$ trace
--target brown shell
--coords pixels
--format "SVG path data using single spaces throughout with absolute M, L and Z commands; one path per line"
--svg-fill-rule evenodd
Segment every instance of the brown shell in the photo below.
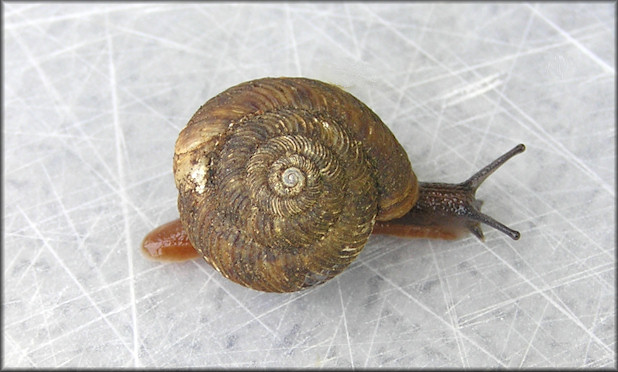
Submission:
M 352 95 L 330 84 L 303 78 L 264 78 L 243 83 L 228 89 L 205 103 L 195 114 L 180 134 L 176 144 L 174 160 L 175 181 L 179 192 L 178 205 L 182 223 L 193 245 L 214 268 L 233 281 L 257 290 L 272 292 L 291 292 L 326 281 L 344 270 L 361 251 L 371 233 L 375 220 L 387 220 L 404 215 L 416 201 L 418 185 L 405 151 L 375 113 Z

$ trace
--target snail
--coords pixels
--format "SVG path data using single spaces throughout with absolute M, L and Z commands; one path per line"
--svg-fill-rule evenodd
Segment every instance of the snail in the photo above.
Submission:
M 521 234 L 480 212 L 481 202 L 475 199 L 476 188 L 492 173 L 513 156 L 525 150 L 524 144 L 519 144 L 462 183 L 456 184 L 418 182 L 405 151 L 389 129 L 373 111 L 351 94 L 334 85 L 306 78 L 263 78 L 242 83 L 225 90 L 201 106 L 180 133 L 175 145 L 173 168 L 178 197 L 180 219 L 159 227 L 147 235 L 142 244 L 143 251 L 152 258 L 185 259 L 200 256 L 226 278 L 252 289 L 268 292 L 292 292 L 323 283 L 340 273 L 358 256 L 372 233 L 411 237 L 456 239 L 470 232 L 482 240 L 481 222 L 517 240 Z

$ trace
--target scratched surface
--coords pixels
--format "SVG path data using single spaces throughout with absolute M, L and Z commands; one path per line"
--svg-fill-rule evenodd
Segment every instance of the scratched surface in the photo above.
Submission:
M 615 283 L 615 8 L 613 4 L 404 4 L 267 4 L 9 3 L 3 5 L 4 107 L 3 309 L 3 362 L 6 367 L 222 366 L 399 367 L 610 367 L 616 364 Z M 141 240 L 150 229 L 177 216 L 171 161 L 176 134 L 204 101 L 231 85 L 257 77 L 299 75 L 325 80 L 345 87 L 375 110 L 399 138 L 422 180 L 459 182 L 519 142 L 528 148 L 496 173 L 479 189 L 485 212 L 523 233 L 517 242 L 485 227 L 485 243 L 470 236 L 455 243 L 373 236 L 359 258 L 342 275 L 317 288 L 294 294 L 263 294 L 226 281 L 202 260 L 167 265 L 145 259 L 138 250 Z

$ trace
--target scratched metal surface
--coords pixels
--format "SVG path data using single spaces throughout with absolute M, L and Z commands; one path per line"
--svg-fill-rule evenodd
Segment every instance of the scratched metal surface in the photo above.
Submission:
M 479 4 L 327 4 L 265 4 L 9 3 L 3 5 L 4 106 L 3 311 L 3 363 L 5 367 L 210 366 L 417 367 L 615 367 L 615 85 L 615 5 L 607 3 Z M 401 140 L 421 180 L 460 181 L 519 142 L 528 148 L 496 173 L 478 190 L 486 212 L 522 232 L 517 242 L 485 227 L 486 242 L 469 237 L 454 243 L 375 236 L 347 271 L 321 287 L 294 294 L 263 294 L 226 281 L 204 262 L 160 263 L 147 260 L 138 251 L 141 240 L 150 229 L 177 216 L 171 161 L 176 134 L 204 101 L 231 85 L 257 77 L 297 75 L 316 78 L 342 85 L 374 109 Z

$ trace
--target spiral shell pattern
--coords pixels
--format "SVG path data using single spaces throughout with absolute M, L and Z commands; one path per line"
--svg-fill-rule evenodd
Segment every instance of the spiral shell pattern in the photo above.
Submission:
M 213 267 L 226 277 L 247 287 L 268 292 L 290 292 L 321 283 L 340 273 L 357 257 L 368 239 L 380 210 L 393 214 L 406 213 L 416 197 L 396 195 L 386 202 L 381 199 L 384 187 L 377 175 L 376 160 L 361 139 L 363 135 L 354 126 L 365 127 L 366 123 L 350 124 L 350 116 L 357 118 L 359 108 L 372 118 L 377 116 L 352 96 L 336 87 L 309 79 L 267 78 L 241 84 L 227 90 L 209 101 L 199 109 L 177 140 L 174 162 L 175 179 L 179 192 L 178 205 L 182 223 L 193 245 Z M 392 136 L 386 127 L 380 122 L 384 128 L 373 127 L 365 131 L 371 136 L 385 129 Z M 412 185 L 406 180 L 400 189 L 415 189 L 416 182 L 412 172 Z M 403 212 L 393 210 L 395 204 L 403 204 Z

